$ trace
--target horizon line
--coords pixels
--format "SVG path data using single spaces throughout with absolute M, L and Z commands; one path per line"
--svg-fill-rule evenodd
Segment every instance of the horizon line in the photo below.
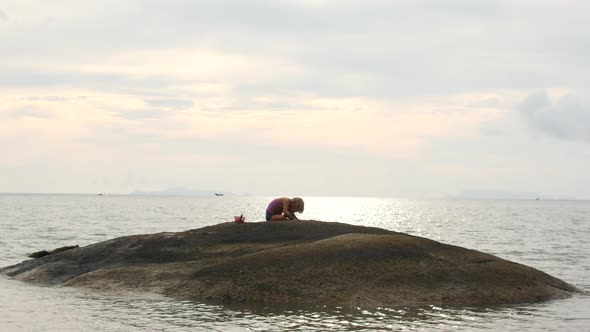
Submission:
M 451 195 L 423 197 L 414 196 L 410 197 L 392 196 L 375 196 L 367 195 L 363 196 L 317 195 L 300 195 L 306 197 L 326 197 L 349 198 L 381 198 L 404 199 L 422 199 L 427 200 L 431 199 L 438 200 L 516 200 L 523 201 L 527 200 L 552 201 L 590 201 L 590 198 L 564 197 L 546 197 L 540 196 L 533 198 L 503 197 L 471 197 L 456 195 Z M 183 197 L 208 197 L 208 195 L 186 194 L 173 194 L 159 193 L 158 191 L 152 192 L 149 191 L 141 192 L 136 191 L 127 193 L 111 193 L 99 192 L 95 193 L 79 192 L 0 192 L 0 195 L 59 195 L 104 196 L 138 196 Z M 220 193 L 229 194 L 226 196 L 240 196 L 244 197 L 248 196 L 259 197 L 271 197 L 276 195 L 267 194 L 245 193 L 239 193 L 219 191 L 211 191 L 212 197 L 216 193 Z

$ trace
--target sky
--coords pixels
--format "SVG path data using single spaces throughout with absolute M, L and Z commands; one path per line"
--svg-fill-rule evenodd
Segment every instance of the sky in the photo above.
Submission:
M 498 0 L 364 1 L 333 0 L 217 1 L 168 0 L 86 1 L 62 0 L 48 1 L 6 0 L 0 2 L 0 192 L 85 193 L 123 193 L 179 187 L 264 195 L 434 197 L 452 196 L 470 190 L 537 193 L 543 197 L 572 197 L 590 200 L 590 29 L 588 22 L 589 1 Z

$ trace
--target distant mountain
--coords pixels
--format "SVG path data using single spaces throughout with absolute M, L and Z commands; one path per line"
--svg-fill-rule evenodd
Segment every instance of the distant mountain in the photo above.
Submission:
M 142 195 L 165 196 L 187 196 L 196 197 L 216 196 L 216 194 L 222 194 L 218 196 L 235 196 L 236 194 L 229 192 L 218 191 L 208 190 L 198 190 L 181 187 L 172 188 L 156 191 L 135 191 L 130 193 L 130 195 Z
M 480 199 L 535 199 L 541 197 L 538 193 L 523 192 L 519 193 L 500 191 L 488 190 L 467 190 L 454 197 L 457 198 Z
M 576 200 L 576 197 L 562 196 L 555 196 L 545 195 L 537 193 L 525 192 L 512 192 L 489 190 L 466 190 L 461 193 L 455 196 L 450 197 L 452 198 L 467 199 L 528 199 L 533 200 L 537 199 L 550 200 Z

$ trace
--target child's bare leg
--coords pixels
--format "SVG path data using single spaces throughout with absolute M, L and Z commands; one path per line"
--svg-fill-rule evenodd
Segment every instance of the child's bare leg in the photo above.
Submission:
M 284 215 L 280 214 L 278 215 L 274 215 L 271 217 L 271 221 L 276 221 L 285 220 L 288 218 Z

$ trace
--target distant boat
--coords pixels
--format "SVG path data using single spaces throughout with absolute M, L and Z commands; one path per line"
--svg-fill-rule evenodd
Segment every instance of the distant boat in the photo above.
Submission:
M 215 196 L 222 196 L 225 194 L 221 193 L 215 193 Z

